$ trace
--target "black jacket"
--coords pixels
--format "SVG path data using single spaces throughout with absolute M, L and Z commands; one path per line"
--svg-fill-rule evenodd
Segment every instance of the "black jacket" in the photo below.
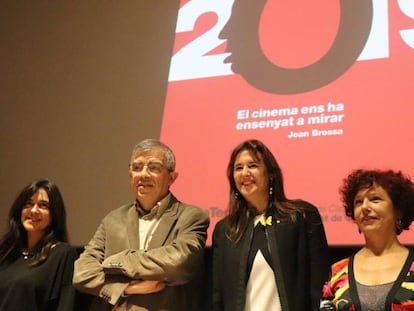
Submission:
M 295 223 L 279 216 L 274 210 L 272 225 L 266 227 L 268 244 L 274 269 L 274 275 L 276 279 L 283 311 L 302 311 L 319 310 L 319 301 L 321 296 L 323 283 L 329 276 L 329 265 L 328 248 L 324 229 L 318 209 L 306 201 L 295 201 L 305 209 L 305 217 L 299 215 Z M 246 273 L 248 256 L 254 223 L 252 219 L 237 245 L 225 237 L 225 220 L 221 220 L 215 227 L 213 235 L 213 277 L 212 302 L 214 311 L 242 311 L 244 308 L 247 279 Z

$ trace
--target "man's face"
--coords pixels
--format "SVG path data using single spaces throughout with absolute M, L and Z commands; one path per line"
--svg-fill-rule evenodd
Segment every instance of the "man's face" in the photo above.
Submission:
M 131 179 L 131 187 L 140 205 L 143 209 L 148 211 L 154 207 L 156 203 L 165 197 L 169 193 L 169 188 L 175 180 L 177 176 L 177 172 L 169 172 L 166 166 L 164 152 L 160 149 L 153 149 L 155 150 L 137 152 L 133 158 L 129 171 L 129 175 Z

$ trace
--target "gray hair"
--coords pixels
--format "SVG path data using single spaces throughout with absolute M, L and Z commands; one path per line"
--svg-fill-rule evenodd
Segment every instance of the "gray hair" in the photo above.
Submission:
M 162 150 L 164 153 L 166 163 L 166 167 L 168 171 L 173 172 L 175 169 L 176 162 L 175 161 L 175 156 L 172 150 L 167 145 L 156 139 L 145 139 L 135 145 L 132 151 L 131 160 L 131 165 L 137 153 L 145 151 L 149 151 L 159 149 L 157 150 Z

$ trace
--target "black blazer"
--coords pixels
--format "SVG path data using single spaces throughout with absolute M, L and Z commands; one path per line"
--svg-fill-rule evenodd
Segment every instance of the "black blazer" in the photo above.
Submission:
M 277 284 L 283 311 L 302 311 L 319 310 L 319 303 L 323 284 L 329 275 L 329 257 L 326 236 L 320 215 L 316 207 L 305 201 L 295 201 L 295 203 L 302 206 L 305 211 L 305 217 L 299 215 L 295 223 L 282 217 L 274 209 L 272 225 L 266 227 L 271 258 L 274 269 L 274 274 Z M 244 308 L 247 279 L 246 273 L 248 256 L 254 223 L 252 219 L 239 242 L 236 244 L 225 237 L 225 219 L 218 222 L 213 233 L 213 278 L 212 303 L 214 311 L 242 311 Z

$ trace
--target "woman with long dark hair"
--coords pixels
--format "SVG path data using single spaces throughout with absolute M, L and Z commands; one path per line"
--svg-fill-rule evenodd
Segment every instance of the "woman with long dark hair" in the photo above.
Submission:
M 68 244 L 68 240 L 66 224 L 66 213 L 63 199 L 57 185 L 46 179 L 40 179 L 34 181 L 25 187 L 16 198 L 9 212 L 7 231 L 0 241 L 0 311 L 19 310 L 25 311 L 44 310 L 74 310 L 75 291 L 72 285 L 73 264 L 78 252 Z
M 328 248 L 324 229 L 320 215 L 316 207 L 303 200 L 290 200 L 285 195 L 282 172 L 280 167 L 270 150 L 260 140 L 247 140 L 236 147 L 232 152 L 227 170 L 227 175 L 230 186 L 229 214 L 216 225 L 213 235 L 213 310 L 261 311 L 301 311 L 319 310 L 320 292 L 325 278 L 329 273 Z

